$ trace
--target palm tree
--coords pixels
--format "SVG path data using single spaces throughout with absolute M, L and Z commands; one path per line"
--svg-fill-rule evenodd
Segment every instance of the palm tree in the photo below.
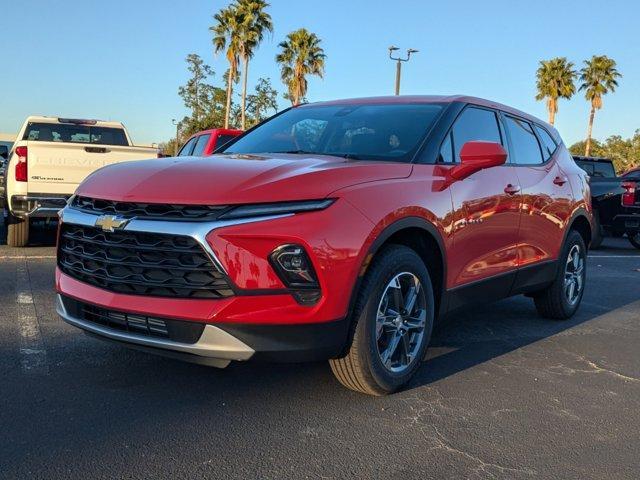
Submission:
M 549 114 L 549 124 L 554 125 L 556 114 L 558 110 L 558 102 L 559 98 L 570 99 L 576 91 L 574 80 L 578 73 L 574 69 L 574 64 L 570 62 L 564 57 L 557 57 L 550 60 L 544 61 L 540 61 L 540 65 L 536 73 L 537 80 L 536 84 L 537 90 L 536 100 L 542 100 L 546 98 L 547 107 Z
M 249 62 L 258 46 L 261 42 L 266 31 L 273 32 L 273 25 L 271 17 L 265 10 L 270 5 L 264 0 L 237 0 L 236 5 L 241 18 L 240 38 L 239 45 L 239 56 L 243 64 L 243 79 L 241 109 L 241 126 L 243 130 L 246 128 L 246 107 L 247 85 Z
M 316 75 L 323 78 L 326 54 L 320 45 L 321 40 L 314 34 L 303 28 L 288 34 L 285 40 L 278 45 L 281 51 L 276 57 L 276 61 L 281 65 L 281 77 L 288 89 L 289 97 L 294 105 L 298 105 L 307 92 L 307 75 Z
M 227 77 L 227 93 L 225 113 L 224 127 L 228 129 L 231 109 L 231 101 L 233 90 L 233 83 L 235 82 L 238 70 L 240 46 L 240 37 L 242 18 L 236 5 L 232 5 L 221 10 L 214 15 L 215 24 L 209 29 L 213 34 L 213 42 L 215 53 L 223 52 L 226 48 L 226 57 L 229 63 L 229 73 Z
M 584 66 L 581 70 L 579 90 L 584 90 L 586 99 L 591 102 L 591 107 L 585 149 L 585 156 L 589 156 L 591 145 L 592 130 L 595 113 L 595 111 L 601 109 L 603 104 L 602 100 L 602 96 L 610 92 L 614 92 L 618 85 L 617 78 L 623 76 L 616 70 L 616 62 L 606 56 L 594 56 L 589 60 L 584 61 Z

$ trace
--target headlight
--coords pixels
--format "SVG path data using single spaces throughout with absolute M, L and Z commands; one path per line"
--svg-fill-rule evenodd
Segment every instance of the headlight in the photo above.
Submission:
M 335 199 L 324 199 L 320 200 L 314 200 L 290 202 L 267 203 L 263 204 L 245 205 L 236 207 L 223 214 L 218 218 L 223 220 L 275 215 L 290 214 L 313 211 L 322 210 L 334 203 Z

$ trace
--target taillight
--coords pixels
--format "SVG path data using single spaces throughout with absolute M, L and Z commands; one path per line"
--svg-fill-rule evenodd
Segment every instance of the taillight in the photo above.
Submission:
M 15 167 L 15 177 L 16 181 L 21 182 L 28 182 L 28 165 L 27 161 L 28 157 L 28 150 L 26 146 L 18 146 L 15 150 L 16 155 L 18 156 L 18 160 Z
M 623 182 L 621 186 L 625 190 L 622 195 L 622 206 L 635 206 L 635 202 L 636 182 Z

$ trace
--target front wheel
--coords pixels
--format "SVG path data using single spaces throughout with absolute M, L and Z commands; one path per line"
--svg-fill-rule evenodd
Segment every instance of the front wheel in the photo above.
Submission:
M 631 232 L 627 232 L 627 236 L 629 241 L 636 249 L 640 249 L 640 231 L 638 231 L 633 233 Z
M 353 315 L 355 330 L 352 343 L 347 354 L 342 358 L 330 360 L 331 369 L 338 380 L 349 389 L 372 395 L 384 395 L 396 391 L 409 381 L 420 366 L 431 336 L 435 313 L 433 288 L 429 273 L 421 258 L 410 248 L 398 245 L 390 245 L 380 252 L 374 259 L 359 289 Z
M 558 271 L 554 282 L 544 290 L 535 294 L 534 300 L 538 313 L 545 318 L 560 320 L 568 319 L 577 311 L 582 299 L 586 277 L 586 246 L 582 237 L 577 231 L 571 230 L 568 235 L 559 260 Z

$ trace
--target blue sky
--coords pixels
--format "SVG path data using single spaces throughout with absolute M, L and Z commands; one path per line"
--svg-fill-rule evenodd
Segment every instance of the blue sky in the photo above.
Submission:
M 259 77 L 269 77 L 280 92 L 284 91 L 274 59 L 278 44 L 288 32 L 304 26 L 321 36 L 327 57 L 325 80 L 310 79 L 308 100 L 393 94 L 395 66 L 386 56 L 389 44 L 421 50 L 403 70 L 402 94 L 468 94 L 489 98 L 521 109 L 546 119 L 545 103 L 535 101 L 535 72 L 539 60 L 564 55 L 578 65 L 595 53 L 614 57 L 623 76 L 617 92 L 604 98 L 604 109 L 597 113 L 593 135 L 599 139 L 615 133 L 630 136 L 640 125 L 640 35 L 638 31 L 640 1 L 544 0 L 525 1 L 511 0 L 460 1 L 398 0 L 394 2 L 371 0 L 270 0 L 275 32 L 260 48 L 250 67 L 250 86 Z M 136 144 L 163 141 L 176 134 L 170 120 L 187 114 L 176 91 L 188 78 L 184 58 L 191 52 L 200 54 L 216 71 L 213 83 L 220 83 L 227 66 L 223 57 L 214 58 L 209 30 L 213 13 L 228 3 L 220 0 L 152 0 L 66 1 L 32 0 L 28 2 L 5 0 L 1 9 L 3 24 L 0 40 L 0 52 L 4 67 L 0 76 L 0 132 L 15 132 L 29 113 L 120 120 L 126 124 Z M 561 101 L 556 124 L 568 145 L 584 137 L 589 108 L 581 93 L 568 102 Z

